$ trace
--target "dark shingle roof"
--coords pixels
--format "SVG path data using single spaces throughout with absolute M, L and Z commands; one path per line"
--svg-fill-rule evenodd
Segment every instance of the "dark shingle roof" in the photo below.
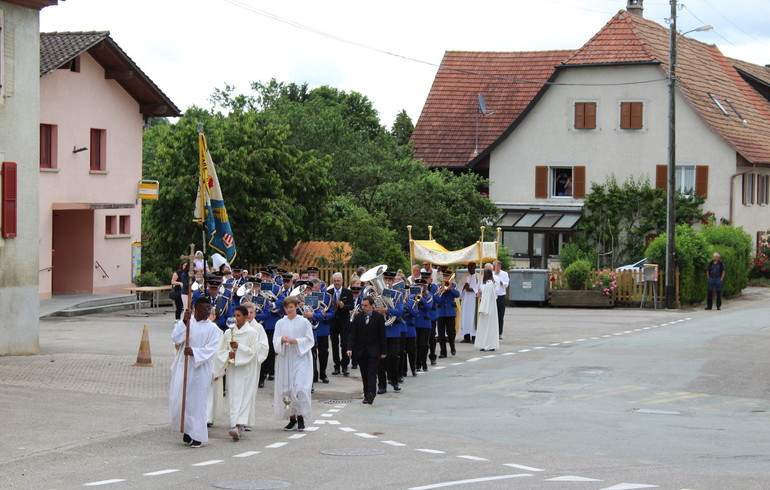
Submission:
M 145 117 L 160 116 L 180 116 L 181 112 L 174 104 L 136 64 L 111 38 L 108 31 L 92 31 L 88 32 L 64 32 L 40 33 L 40 78 L 44 77 L 83 53 L 89 53 L 105 70 L 105 78 L 112 78 L 125 89 L 140 105 L 140 111 Z

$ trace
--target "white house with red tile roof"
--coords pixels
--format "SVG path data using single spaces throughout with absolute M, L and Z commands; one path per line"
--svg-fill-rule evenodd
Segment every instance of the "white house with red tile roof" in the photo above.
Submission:
M 524 266 L 546 267 L 554 262 L 579 216 L 587 186 L 613 175 L 620 183 L 630 177 L 647 177 L 654 186 L 665 189 L 668 135 L 668 29 L 637 14 L 621 11 L 583 47 L 570 53 L 554 66 L 551 85 L 544 85 L 510 125 L 477 156 L 453 168 L 473 168 L 480 164 L 487 165 L 490 182 L 489 196 L 506 212 L 497 225 L 503 227 L 503 240 Z M 770 186 L 770 69 L 724 57 L 716 47 L 681 36 L 679 40 L 677 108 L 677 185 L 681 190 L 706 196 L 704 209 L 743 227 L 752 237 L 770 228 L 770 214 L 767 208 Z M 424 117 L 431 121 L 428 103 L 415 129 L 415 148 L 423 136 L 418 130 Z M 464 125 L 465 134 L 475 131 L 469 120 Z M 454 124 L 447 132 L 457 133 Z M 442 154 L 434 147 L 432 154 Z M 450 93 L 453 87 L 442 87 Z M 427 165 L 440 166 L 428 160 Z

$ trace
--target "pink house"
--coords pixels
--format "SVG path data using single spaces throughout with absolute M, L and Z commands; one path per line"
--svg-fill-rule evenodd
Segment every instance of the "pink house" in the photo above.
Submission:
M 142 177 L 142 135 L 144 126 L 151 117 L 180 116 L 180 110 L 138 67 L 110 37 L 108 32 L 64 32 L 60 33 L 40 33 L 40 206 L 39 293 L 41 300 L 58 293 L 120 293 L 132 284 L 132 253 L 141 240 L 141 203 L 138 197 L 138 185 Z

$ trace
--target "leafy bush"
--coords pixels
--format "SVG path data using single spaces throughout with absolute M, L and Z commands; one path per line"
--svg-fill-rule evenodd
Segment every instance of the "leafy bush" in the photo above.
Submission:
M 752 278 L 761 278 L 770 279 L 770 243 L 766 242 L 760 242 L 755 256 L 750 264 L 749 276 Z
M 591 263 L 586 260 L 577 260 L 570 265 L 565 271 L 565 276 L 568 287 L 572 290 L 581 290 L 586 289 L 587 282 L 591 271 Z
M 597 260 L 597 252 L 591 247 L 587 243 L 577 240 L 564 244 L 559 257 L 561 268 L 566 270 L 570 265 L 578 260 L 587 260 L 591 265 L 596 264 Z
M 676 227 L 675 242 L 676 253 L 675 264 L 680 272 L 679 284 L 680 300 L 684 303 L 692 303 L 702 301 L 706 294 L 707 288 L 707 283 L 704 271 L 713 253 L 712 248 L 702 235 L 696 232 L 688 225 L 680 225 Z M 661 269 L 665 270 L 666 254 L 666 233 L 652 240 L 644 255 L 650 258 L 650 262 L 659 264 Z
M 615 271 L 605 269 L 600 271 L 595 281 L 592 282 L 591 287 L 592 290 L 598 290 L 602 291 L 602 294 L 608 296 L 612 296 L 613 293 L 617 286 Z
M 146 272 L 140 274 L 136 276 L 135 281 L 136 286 L 140 287 L 149 286 L 160 286 L 161 283 L 156 274 L 152 272 Z
M 713 247 L 712 253 L 716 252 L 720 253 L 721 259 L 725 266 L 726 272 L 723 288 L 723 295 L 728 296 L 738 293 L 748 285 L 749 269 L 751 265 L 752 251 L 753 246 L 751 237 L 741 227 L 723 226 L 706 226 L 699 232 Z

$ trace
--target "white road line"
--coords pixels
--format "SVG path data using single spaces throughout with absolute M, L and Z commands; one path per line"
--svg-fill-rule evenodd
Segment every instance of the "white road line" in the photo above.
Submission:
M 335 405 L 335 408 L 340 409 L 345 408 L 346 405 Z
M 202 462 L 193 464 L 190 466 L 198 467 L 212 465 L 220 463 L 221 463 L 225 460 L 210 460 Z
M 82 486 L 98 486 L 110 484 L 120 482 L 127 481 L 124 479 L 109 479 L 111 480 L 106 480 L 94 482 L 87 483 Z
M 561 343 L 552 343 L 554 344 L 550 344 L 550 346 L 555 346 L 553 347 L 561 345 Z
M 550 481 L 571 482 L 587 482 L 604 481 L 602 480 L 589 478 L 576 476 L 572 475 L 568 475 L 559 477 L 543 480 L 546 481 Z
M 358 430 L 348 427 L 340 427 L 339 429 L 345 432 L 355 432 Z
M 333 413 L 341 412 L 339 411 L 341 410 L 334 408 L 336 409 L 329 409 L 328 412 Z
M 287 442 L 279 442 L 269 445 L 265 446 L 265 448 L 270 449 L 279 448 L 284 446 L 288 444 Z
M 468 362 L 475 362 L 481 360 L 481 358 L 479 357 L 473 357 L 475 358 L 471 358 L 466 361 Z
M 450 364 L 452 366 L 462 365 L 464 363 L 462 362 L 458 362 Z M 434 367 L 433 369 L 437 369 L 437 367 Z M 440 367 L 438 367 L 438 368 L 442 368 Z
M 613 335 L 603 335 L 602 338 L 608 338 L 612 336 Z
M 432 370 L 439 370 L 444 369 L 448 366 L 436 366 L 432 367 Z M 463 363 L 454 363 L 456 364 L 451 364 L 454 365 L 458 365 Z
M 448 482 L 439 483 L 435 484 L 417 487 L 411 487 L 410 490 L 426 490 L 445 487 L 474 483 L 478 483 L 490 481 L 495 481 L 507 479 L 526 477 L 533 476 L 530 474 L 516 474 L 512 475 L 503 475 L 491 477 L 478 478 Z
M 527 471 L 538 472 L 546 471 L 542 469 L 515 464 L 503 464 L 506 466 L 515 468 Z
M 592 337 L 591 340 L 599 340 L 599 337 Z
M 339 425 L 340 423 L 339 421 L 335 420 L 319 420 L 314 420 L 314 424 L 319 425 L 327 424 L 332 425 Z M 327 415 L 325 416 L 329 416 L 331 415 L 322 414 L 322 416 Z M 309 427 L 304 430 L 306 430 L 310 429 Z M 312 429 L 317 431 L 317 428 Z
M 515 352 L 508 352 L 501 355 L 505 356 L 515 355 Z
M 491 355 L 489 355 L 481 356 L 485 359 L 487 359 L 497 357 L 497 355 L 495 354 Z
M 408 446 L 405 444 L 390 440 L 386 441 L 381 441 L 382 443 L 387 444 L 393 446 L 399 447 Z
M 377 438 L 377 436 L 366 433 L 355 433 L 355 435 L 364 438 Z
M 416 451 L 424 452 L 434 454 L 445 454 L 445 452 L 444 451 L 429 449 L 416 449 Z
M 660 486 L 656 485 L 639 484 L 631 483 L 620 483 L 622 484 L 615 485 L 611 487 L 607 487 L 600 490 L 631 490 L 647 488 L 657 488 Z
M 161 470 L 153 472 L 145 473 L 144 472 L 143 476 L 156 476 L 177 472 L 181 470 L 175 469 L 167 469 L 165 470 Z
M 575 342 L 582 342 L 586 340 L 587 339 L 579 339 L 575 340 Z
M 546 347 L 539 346 L 538 347 L 534 347 L 533 351 L 534 350 L 540 350 L 545 348 Z
M 332 413 L 325 413 L 320 415 L 323 417 L 332 417 L 335 415 Z
M 517 352 L 522 353 L 530 352 L 532 350 L 530 349 L 521 349 Z
M 252 456 L 258 454 L 260 454 L 260 451 L 248 451 L 246 452 L 234 455 L 233 456 L 233 457 L 238 458 L 242 458 Z
M 474 456 L 468 455 L 461 455 L 456 457 L 475 461 L 489 461 L 488 459 Z
M 288 437 L 288 439 L 292 439 L 293 440 L 302 438 L 308 435 L 304 433 L 297 433 L 299 434 L 295 434 Z
M 304 432 L 311 432 L 315 431 L 319 429 L 319 427 L 311 426 L 309 426 L 304 429 Z M 339 424 L 339 422 L 337 421 L 333 421 L 337 424 Z M 331 421 L 328 422 L 331 423 Z

